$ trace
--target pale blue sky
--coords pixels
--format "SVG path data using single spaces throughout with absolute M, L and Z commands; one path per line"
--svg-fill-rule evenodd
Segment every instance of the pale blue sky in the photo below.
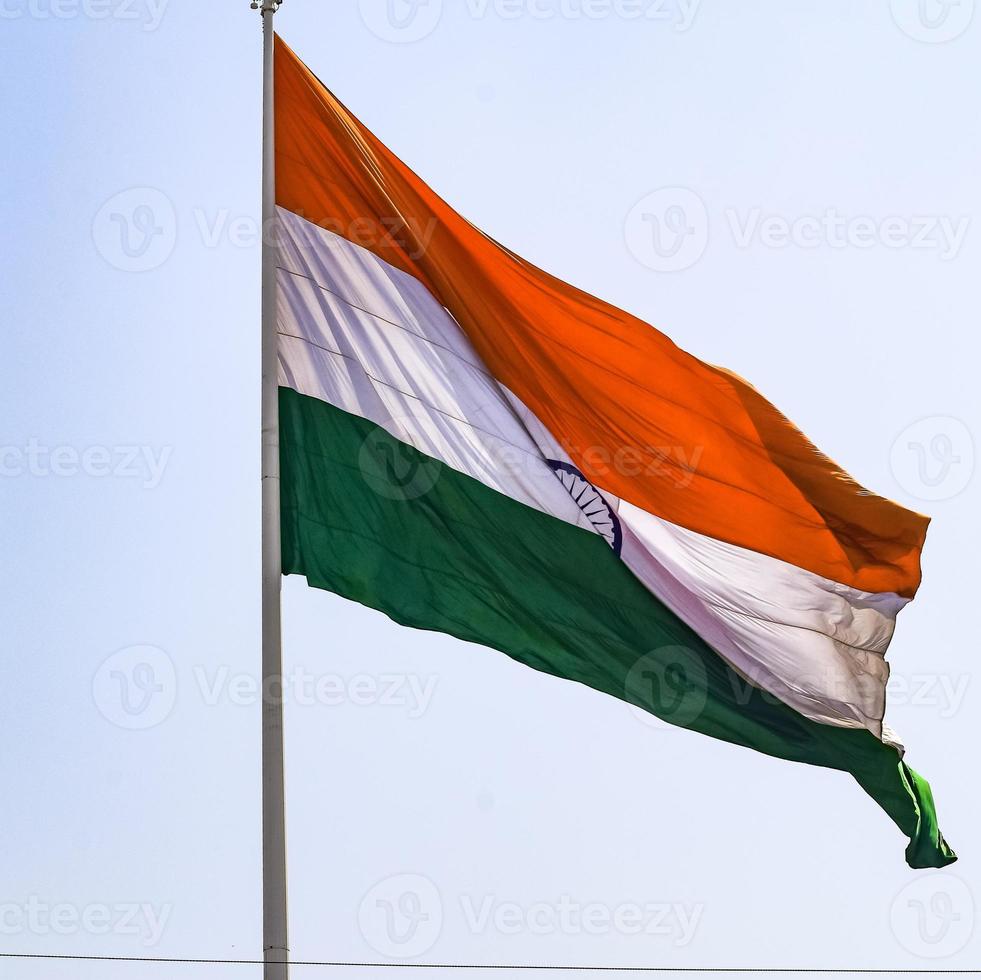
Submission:
M 690 352 L 744 374 L 865 485 L 932 515 L 921 595 L 902 617 L 890 656 L 896 680 L 889 718 L 909 745 L 909 762 L 932 781 L 944 830 L 962 860 L 940 875 L 906 869 L 901 834 L 846 775 L 787 764 L 640 720 L 622 704 L 446 637 L 398 629 L 377 614 L 287 580 L 284 596 L 287 671 L 299 677 L 287 709 L 293 949 L 299 959 L 384 959 L 377 909 L 430 915 L 413 936 L 420 961 L 742 966 L 975 967 L 981 958 L 974 903 L 981 901 L 975 612 L 981 532 L 972 445 L 981 425 L 977 386 L 979 293 L 981 23 L 969 23 L 973 0 L 945 10 L 937 0 L 654 3 L 634 0 L 430 0 L 413 11 L 403 0 L 290 0 L 276 17 L 279 32 L 353 111 L 466 217 L 531 261 L 657 324 Z M 260 952 L 258 708 L 248 686 L 258 667 L 258 303 L 259 19 L 244 0 L 0 0 L 3 77 L 3 397 L 0 492 L 5 682 L 0 690 L 3 856 L 0 874 L 0 951 L 249 958 Z M 1 980 L 259 977 L 259 969 L 0 962 Z M 673 260 L 657 255 L 636 216 L 683 202 L 695 243 Z M 152 252 L 125 254 L 114 214 L 127 212 L 157 230 Z M 155 701 L 147 714 L 128 713 L 118 699 L 120 671 Z M 567 916 L 592 905 L 588 930 Z

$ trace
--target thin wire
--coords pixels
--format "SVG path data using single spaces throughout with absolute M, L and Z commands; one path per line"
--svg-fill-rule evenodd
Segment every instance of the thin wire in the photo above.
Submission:
M 981 969 L 910 968 L 889 969 L 869 968 L 819 968 L 797 967 L 780 968 L 758 967 L 644 967 L 589 965 L 476 964 L 363 962 L 327 961 L 294 961 L 288 964 L 296 967 L 430 969 L 471 970 L 530 970 L 584 972 L 706 973 L 748 974 L 753 973 L 840 974 L 849 973 L 874 975 L 889 974 L 916 974 L 979 975 Z M 28 954 L 0 952 L 0 959 L 66 960 L 70 961 L 146 963 L 202 965 L 264 965 L 264 960 L 246 959 L 175 958 L 159 957 L 92 956 L 64 954 Z

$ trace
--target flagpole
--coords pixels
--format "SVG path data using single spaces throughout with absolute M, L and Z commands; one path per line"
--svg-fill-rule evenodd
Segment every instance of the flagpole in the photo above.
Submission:
M 288 941 L 286 839 L 281 616 L 281 560 L 276 268 L 274 225 L 275 217 L 274 78 L 274 16 L 282 0 L 252 0 L 251 7 L 261 11 L 263 38 L 262 178 L 261 365 L 261 506 L 262 576 L 261 623 L 262 661 L 262 815 L 263 937 L 264 980 L 288 980 Z

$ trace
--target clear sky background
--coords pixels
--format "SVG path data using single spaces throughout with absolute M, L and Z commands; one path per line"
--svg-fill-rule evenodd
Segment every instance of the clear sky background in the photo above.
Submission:
M 977 967 L 981 962 L 977 752 L 976 585 L 981 533 L 973 450 L 981 424 L 977 383 L 981 190 L 981 22 L 971 23 L 974 1 L 794 0 L 755 3 L 605 0 L 289 1 L 277 16 L 278 31 L 368 126 L 470 220 L 530 260 L 654 323 L 692 353 L 745 375 L 865 485 L 933 516 L 919 598 L 899 619 L 889 718 L 934 789 L 944 830 L 962 860 L 943 873 L 909 871 L 901 834 L 847 775 L 782 762 L 640 719 L 621 703 L 450 638 L 397 628 L 380 615 L 288 579 L 283 592 L 287 672 L 296 678 L 287 708 L 292 947 L 303 959 L 705 966 Z M 0 0 L 3 342 L 0 363 L 2 582 L 0 951 L 249 958 L 261 951 L 259 828 L 258 585 L 259 17 L 241 0 Z M 258 968 L 0 962 L 2 980 L 259 977 Z M 297 976 L 382 977 L 382 972 L 302 970 Z

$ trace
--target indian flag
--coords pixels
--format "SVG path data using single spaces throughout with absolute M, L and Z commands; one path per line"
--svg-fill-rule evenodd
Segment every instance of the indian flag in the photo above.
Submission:
M 941 867 L 956 859 L 939 830 L 929 784 L 903 761 L 903 746 L 883 722 L 888 666 L 885 657 L 898 614 L 917 591 L 927 519 L 858 486 L 742 378 L 691 357 L 650 325 L 530 265 L 459 216 L 367 130 L 278 38 L 275 59 L 277 300 L 283 572 L 383 612 L 400 624 L 445 633 L 497 649 L 531 668 L 586 685 L 677 725 L 783 759 L 850 772 L 910 840 L 905 855 L 911 867 Z

